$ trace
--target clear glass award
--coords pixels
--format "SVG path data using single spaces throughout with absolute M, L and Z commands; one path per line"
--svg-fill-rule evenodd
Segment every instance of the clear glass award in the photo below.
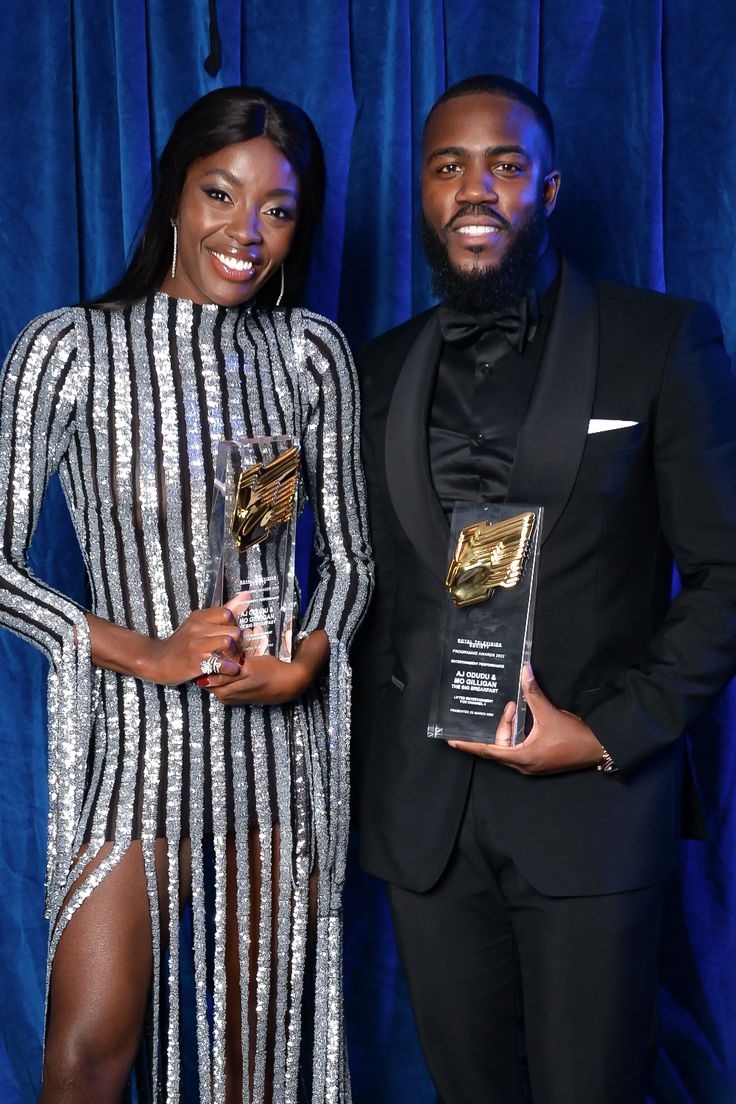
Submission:
M 507 742 L 512 746 L 523 742 L 526 707 L 520 687 L 522 667 L 530 659 L 538 567 L 538 553 L 543 511 L 541 507 L 501 504 L 457 502 L 453 511 L 445 604 L 440 633 L 441 649 L 439 674 L 435 684 L 428 735 L 432 737 L 494 744 L 496 740 L 496 727 L 507 701 L 516 702 L 516 713 L 512 736 Z
M 229 606 L 243 631 L 244 654 L 269 654 L 286 661 L 291 660 L 293 626 L 295 613 L 295 544 L 297 485 L 300 461 L 300 444 L 287 435 L 219 442 L 209 533 L 209 570 L 207 606 Z

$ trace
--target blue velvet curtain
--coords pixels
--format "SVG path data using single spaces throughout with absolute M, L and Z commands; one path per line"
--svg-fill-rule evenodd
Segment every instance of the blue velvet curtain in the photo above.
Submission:
M 712 301 L 721 314 L 730 348 L 736 347 L 736 214 L 731 185 L 736 173 L 736 119 L 731 78 L 736 68 L 736 9 L 720 0 L 284 0 L 217 0 L 215 7 L 223 64 L 214 78 L 203 67 L 210 50 L 210 4 L 203 0 L 7 0 L 0 8 L 0 228 L 3 282 L 0 304 L 0 353 L 34 314 L 100 292 L 118 276 L 150 195 L 151 166 L 178 113 L 199 95 L 223 83 L 260 84 L 305 106 L 318 126 L 327 154 L 330 192 L 309 286 L 309 305 L 341 321 L 354 346 L 429 304 L 429 284 L 418 241 L 419 132 L 426 110 L 448 84 L 477 71 L 501 71 L 542 91 L 557 122 L 563 186 L 556 221 L 557 241 L 592 270 L 617 279 Z M 736 813 L 729 803 L 736 777 L 732 740 L 736 703 L 727 694 L 696 732 L 690 749 L 712 836 L 711 844 L 683 844 L 681 876 L 673 886 L 668 914 L 661 1007 L 662 1038 L 651 1095 L 658 1104 L 725 1104 L 736 1099 L 736 884 Z M 45 811 L 44 665 L 31 649 L 0 633 L 0 910 L 0 1098 L 7 1104 L 35 1100 L 40 1066 L 45 930 L 41 917 Z M 356 1104 L 433 1104 L 434 1095 L 419 1054 L 380 887 L 353 868 L 348 889 L 346 994 Z M 38 573 L 76 595 L 83 594 L 79 560 L 58 489 L 52 490 L 33 551 Z

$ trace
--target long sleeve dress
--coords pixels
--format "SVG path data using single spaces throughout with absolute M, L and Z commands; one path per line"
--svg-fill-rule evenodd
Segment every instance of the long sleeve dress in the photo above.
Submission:
M 349 1101 L 341 1009 L 341 897 L 347 838 L 349 669 L 345 651 L 369 600 L 372 578 L 357 430 L 358 404 L 353 368 L 343 336 L 331 322 L 302 310 L 268 312 L 197 304 L 155 293 L 123 309 L 71 308 L 46 314 L 26 326 L 5 363 L 0 386 L 0 624 L 34 644 L 48 656 L 49 792 L 47 911 L 50 921 L 48 971 L 65 924 L 136 839 L 140 839 L 148 882 L 154 956 L 152 1075 L 159 1100 L 177 1101 L 180 1093 L 178 950 L 179 842 L 189 836 L 192 847 L 192 906 L 200 1101 L 224 1100 L 226 835 L 235 832 L 242 994 L 248 994 L 248 832 L 261 825 L 262 898 L 257 983 L 260 1006 L 275 998 L 274 1100 L 296 1100 L 305 968 L 309 874 L 318 871 L 316 954 L 314 974 L 313 1101 Z M 219 440 L 290 434 L 302 444 L 301 478 L 314 513 L 318 582 L 299 630 L 303 635 L 322 627 L 331 642 L 329 672 L 298 701 L 278 706 L 224 706 L 194 683 L 165 687 L 97 668 L 91 663 L 88 626 L 82 608 L 33 577 L 26 557 L 49 475 L 57 469 L 87 567 L 95 615 L 152 637 L 167 637 L 194 610 L 206 604 L 209 512 Z M 170 930 L 167 962 L 162 961 L 154 840 L 167 839 Z M 257 1022 L 254 1102 L 262 1099 L 266 1062 L 266 1015 Z M 280 874 L 272 903 L 272 821 L 280 822 Z M 70 894 L 71 886 L 106 840 L 113 850 Z M 214 910 L 206 908 L 206 847 L 214 856 Z M 164 965 L 170 974 L 167 1014 L 160 1012 L 160 980 Z M 271 954 L 271 904 L 279 919 L 275 953 Z M 243 1008 L 243 1039 L 248 1039 L 247 1000 Z M 214 912 L 214 937 L 209 936 L 207 911 Z

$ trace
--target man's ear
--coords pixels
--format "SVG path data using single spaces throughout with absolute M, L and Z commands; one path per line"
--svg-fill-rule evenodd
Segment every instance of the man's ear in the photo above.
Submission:
M 555 207 L 556 203 L 561 181 L 561 176 L 558 170 L 554 169 L 545 174 L 542 193 L 545 215 L 550 216 Z

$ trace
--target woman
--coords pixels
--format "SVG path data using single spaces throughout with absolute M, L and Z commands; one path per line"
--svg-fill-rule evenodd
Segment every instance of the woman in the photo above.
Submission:
M 50 931 L 47 1029 L 42 1102 L 119 1101 L 134 1061 L 148 1009 L 153 1019 L 151 1066 L 161 1100 L 176 1101 L 180 1093 L 178 913 L 182 901 L 192 900 L 200 1101 L 297 1100 L 304 980 L 313 978 L 312 1100 L 349 1100 L 340 1008 L 340 896 L 346 845 L 348 644 L 369 598 L 371 574 L 357 446 L 355 385 L 348 349 L 334 324 L 290 305 L 300 292 L 323 193 L 322 151 L 312 125 L 300 110 L 257 89 L 228 88 L 204 96 L 178 120 L 160 161 L 159 180 L 142 240 L 123 279 L 97 304 L 52 312 L 32 322 L 17 341 L 5 366 L 0 397 L 0 470 L 8 495 L 2 505 L 1 622 L 49 655 L 50 803 L 47 897 Z M 249 652 L 230 609 L 203 609 L 207 587 L 207 528 L 218 440 L 289 434 L 302 444 L 302 476 L 314 511 L 319 579 L 289 663 Z M 33 579 L 25 557 L 49 476 L 58 469 L 89 572 L 93 613 Z M 170 985 L 166 1015 L 158 994 L 167 948 Z M 211 859 L 215 871 L 210 902 L 206 874 Z

